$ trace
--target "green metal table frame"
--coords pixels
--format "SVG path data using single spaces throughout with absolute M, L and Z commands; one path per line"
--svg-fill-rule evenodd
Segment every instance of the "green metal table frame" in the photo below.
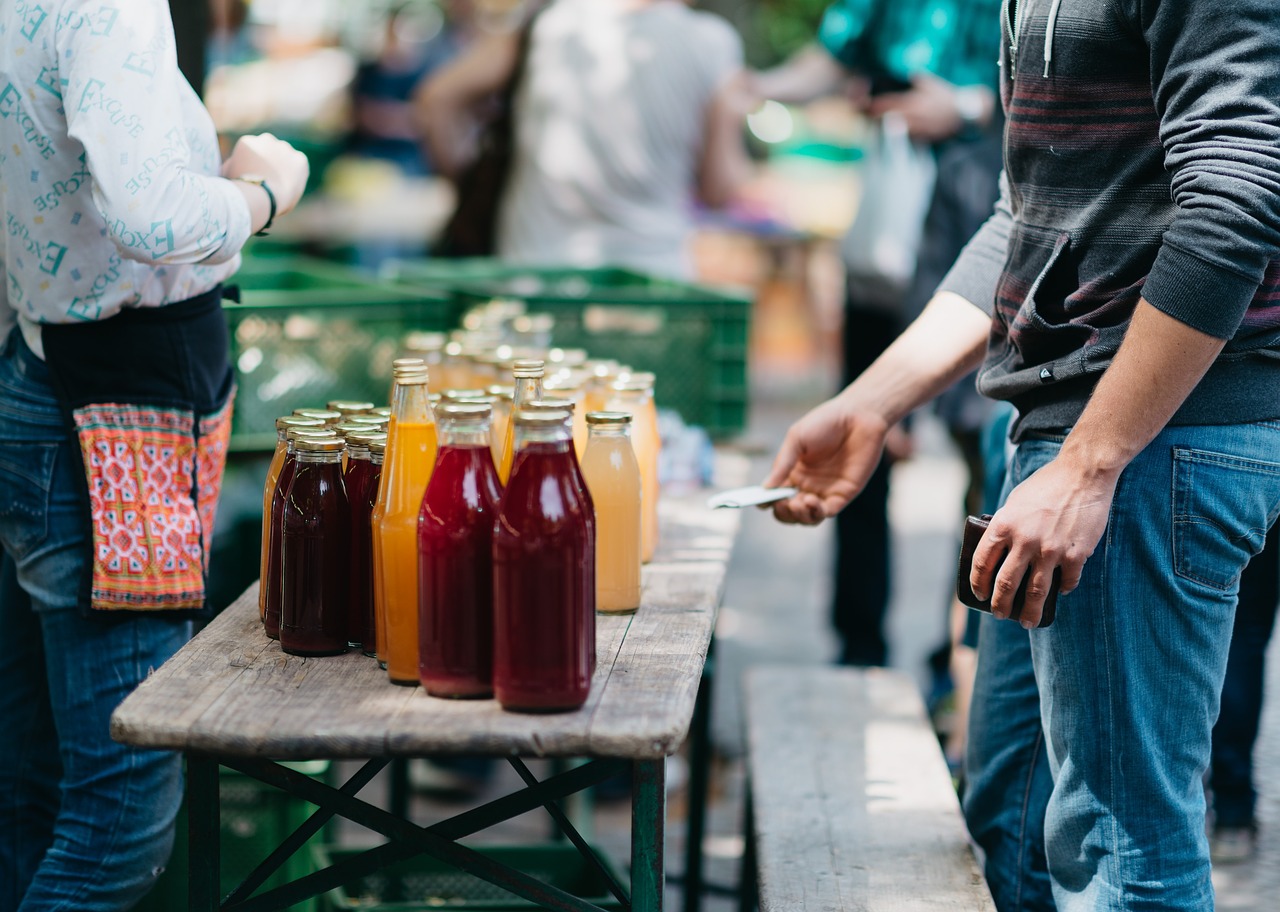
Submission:
M 189 911 L 199 912 L 268 912 L 287 908 L 415 855 L 426 854 L 542 907 L 569 912 L 604 912 L 599 906 L 501 864 L 457 841 L 540 807 L 548 812 L 563 838 L 567 838 L 604 881 L 624 912 L 662 912 L 664 904 L 666 799 L 665 760 L 594 759 L 539 781 L 520 758 L 506 758 L 523 782 L 521 789 L 432 825 L 420 826 L 407 820 L 403 801 L 393 801 L 389 811 L 357 798 L 360 791 L 393 760 L 385 758 L 370 759 L 338 788 L 270 760 L 188 752 L 186 756 L 189 841 Z M 317 810 L 225 897 L 220 896 L 220 812 L 218 768 L 221 764 L 317 806 Z M 616 880 L 559 805 L 565 799 L 628 771 L 631 779 L 632 830 L 630 890 Z M 689 807 L 683 886 L 685 912 L 698 912 L 703 890 L 702 870 L 710 755 L 709 729 L 712 658 L 710 651 L 691 723 Z M 336 815 L 384 836 L 388 841 L 269 891 L 254 893 L 296 852 Z

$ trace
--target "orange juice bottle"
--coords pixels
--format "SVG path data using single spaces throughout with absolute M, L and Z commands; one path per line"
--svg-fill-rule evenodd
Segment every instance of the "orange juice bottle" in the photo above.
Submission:
M 632 441 L 640 469 L 642 485 L 642 560 L 647 563 L 652 560 L 658 541 L 658 516 L 657 507 L 659 494 L 658 461 L 661 446 L 652 394 L 652 382 L 646 378 L 619 381 L 613 384 L 607 410 L 627 412 L 632 415 Z
M 642 487 L 639 465 L 631 441 L 632 416 L 626 412 L 591 412 L 586 417 L 590 436 L 580 465 L 595 507 L 597 523 L 596 554 L 596 607 L 600 613 L 623 614 L 634 612 L 639 607 L 641 595 L 641 569 Z
M 588 440 L 588 428 L 586 416 L 588 410 L 585 406 L 585 376 L 580 372 L 570 371 L 559 375 L 554 383 L 548 381 L 543 385 L 547 396 L 570 401 L 573 405 L 573 415 L 572 432 L 576 456 L 581 460 Z
M 382 586 L 375 585 L 375 615 L 382 618 L 378 650 L 379 660 L 386 659 L 388 676 L 393 683 L 418 684 L 418 632 L 417 521 L 422 498 L 435 463 L 437 444 L 436 426 L 428 400 L 428 377 L 425 365 L 402 367 L 395 372 L 395 391 L 378 500 L 371 519 L 376 546 L 374 550 L 375 573 Z
M 545 371 L 545 361 L 534 359 L 516 361 L 513 366 L 514 386 L 512 405 L 512 414 L 522 409 L 526 403 L 543 398 L 543 389 L 542 382 Z M 514 422 L 509 421 L 505 435 L 501 460 L 499 464 L 500 481 L 505 485 L 509 478 L 515 450 L 515 432 Z
M 500 465 L 507 433 L 512 411 L 512 403 L 514 396 L 514 386 L 500 385 L 490 385 L 487 391 L 488 395 L 497 399 L 493 404 L 491 427 L 491 445 L 495 466 Z
M 270 533 L 271 511 L 271 502 L 285 458 L 287 447 L 286 431 L 291 427 L 323 428 L 325 424 L 323 420 L 294 416 L 287 416 L 276 419 L 277 440 L 264 485 L 262 529 L 262 550 L 260 562 L 260 584 L 259 599 L 260 617 L 264 617 L 266 609 L 266 582 L 268 571 L 268 545 Z

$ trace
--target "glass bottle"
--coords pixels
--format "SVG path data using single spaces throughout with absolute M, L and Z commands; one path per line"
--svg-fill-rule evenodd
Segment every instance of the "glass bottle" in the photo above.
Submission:
M 439 412 L 441 442 L 434 471 L 423 498 L 418 524 L 419 568 L 419 680 L 430 695 L 444 697 L 489 697 L 493 690 L 493 531 L 501 490 L 489 443 L 490 407 L 486 404 L 444 404 Z
M 514 395 L 514 386 L 497 384 L 489 386 L 486 394 L 496 397 L 497 401 L 493 405 L 493 409 L 491 425 L 491 439 L 495 465 L 500 465 L 505 444 L 506 435 L 509 427 Z
M 324 428 L 324 422 L 317 419 L 302 418 L 294 416 L 287 416 L 276 419 L 277 441 L 267 473 L 264 486 L 263 501 L 259 587 L 259 600 L 260 618 L 265 618 L 267 590 L 265 582 L 267 576 L 270 533 L 271 502 L 288 447 L 286 432 L 289 427 Z
M 372 474 L 367 483 L 366 495 L 368 499 L 367 521 L 362 525 L 369 535 L 370 549 L 370 581 L 372 589 L 372 610 L 367 622 L 369 626 L 365 629 L 363 651 L 365 655 L 378 659 L 380 650 L 385 654 L 384 633 L 385 617 L 378 611 L 382 603 L 382 581 L 378 569 L 381 565 L 381 548 L 379 536 L 375 532 L 373 517 L 380 491 L 380 481 L 385 459 L 387 437 L 385 432 L 369 442 L 369 451 Z M 386 668 L 385 660 L 379 660 L 380 667 Z
M 418 685 L 418 635 L 417 522 L 422 499 L 434 467 L 437 448 L 437 430 L 428 398 L 428 376 L 425 366 L 400 368 L 396 373 L 396 385 L 378 501 L 371 522 L 380 544 L 374 560 L 382 581 L 380 611 L 383 618 L 383 634 L 378 655 L 387 662 L 388 676 L 393 683 Z
M 514 387 L 512 405 L 512 414 L 524 407 L 525 403 L 543 398 L 542 378 L 545 372 L 544 361 L 534 359 L 516 360 L 513 365 Z M 500 479 L 505 485 L 509 478 L 515 450 L 515 427 L 513 421 L 509 421 L 505 437 L 502 456 L 499 466 Z
M 621 368 L 616 360 L 595 360 L 584 363 L 583 368 L 587 375 L 587 379 L 584 385 L 584 399 L 583 406 L 586 412 L 599 411 L 604 410 L 610 395 L 610 386 L 620 378 Z
M 607 410 L 628 412 L 633 416 L 632 440 L 641 472 L 643 505 L 642 512 L 642 558 L 646 564 L 653 559 L 658 540 L 658 509 L 659 487 L 658 466 L 660 442 L 650 382 L 625 380 L 613 384 Z
M 294 476 L 296 465 L 296 442 L 303 437 L 314 437 L 336 439 L 336 435 L 328 428 L 305 427 L 291 427 L 286 430 L 286 450 L 272 495 L 267 533 L 264 548 L 266 552 L 266 566 L 260 582 L 260 590 L 266 593 L 262 617 L 264 630 L 269 637 L 278 640 L 281 617 L 281 556 L 283 516 L 287 492 Z
M 575 407 L 572 427 L 575 451 L 580 461 L 584 452 L 588 437 L 588 428 L 586 420 L 587 409 L 585 407 L 585 385 L 586 377 L 580 372 L 571 372 L 559 374 L 554 384 L 550 382 L 544 384 L 546 396 L 571 401 Z
M 347 605 L 349 590 L 349 546 L 350 518 L 340 459 L 346 445 L 341 438 L 304 437 L 296 440 L 296 471 L 286 494 L 282 525 L 281 618 L 279 635 L 282 651 L 293 655 L 320 656 L 343 654 L 348 648 Z
M 535 712 L 567 711 L 581 706 L 586 700 L 595 663 L 595 550 L 589 522 L 594 507 L 576 481 L 568 413 L 518 411 L 514 415 L 518 452 L 499 509 L 493 540 L 495 625 L 494 694 L 505 709 Z
M 625 412 L 591 412 L 586 417 L 590 434 L 581 467 L 596 510 L 596 580 L 597 610 L 602 613 L 627 614 L 639 609 L 641 595 L 641 565 L 642 487 L 639 467 L 630 438 L 632 416 Z
M 343 477 L 348 499 L 350 518 L 350 593 L 348 601 L 348 645 L 372 656 L 376 651 L 376 630 L 374 622 L 374 600 L 372 574 L 372 536 L 371 517 L 377 494 L 377 486 L 382 464 L 382 451 L 375 460 L 370 447 L 376 443 L 385 443 L 386 436 L 367 428 L 363 431 L 346 435 L 346 463 Z
M 424 358 L 416 357 L 395 358 L 392 363 L 392 382 L 388 396 L 388 402 L 394 403 L 397 373 L 403 370 L 411 368 L 417 368 L 428 369 Z M 373 414 L 389 418 L 392 412 L 391 407 L 380 407 L 374 409 Z

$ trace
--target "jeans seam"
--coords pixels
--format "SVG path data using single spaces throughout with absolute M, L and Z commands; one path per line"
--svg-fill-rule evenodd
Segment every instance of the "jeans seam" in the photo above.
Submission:
M 1028 824 L 1031 796 L 1039 753 L 1042 748 L 1044 736 L 1042 729 L 1035 738 L 1029 760 L 1025 782 L 1019 829 L 1020 833 L 1015 885 L 1014 909 L 1021 909 L 1024 884 L 1024 876 L 1027 870 L 1027 856 L 1029 849 Z
M 1101 592 L 1109 592 L 1110 563 L 1115 552 L 1116 503 L 1120 500 L 1120 486 L 1127 486 L 1123 475 L 1119 481 L 1109 509 L 1106 535 L 1107 547 L 1106 559 L 1101 563 Z M 1121 737 L 1114 725 L 1115 711 L 1114 703 L 1115 685 L 1112 674 L 1113 668 L 1111 645 L 1114 634 L 1108 633 L 1102 637 L 1107 681 L 1107 698 L 1104 703 L 1106 715 L 1104 730 L 1110 732 L 1117 738 Z M 1107 769 L 1108 775 L 1107 787 L 1110 807 L 1118 809 L 1117 794 L 1117 771 L 1115 767 L 1117 757 L 1123 756 L 1123 748 L 1118 749 L 1114 742 L 1109 745 Z M 1123 808 L 1120 813 L 1112 813 L 1108 818 L 1111 863 L 1118 868 L 1120 864 L 1120 846 L 1119 821 L 1123 813 Z M 1120 910 L 1129 909 L 1127 898 L 1122 891 L 1120 898 Z M 1108 612 L 1103 612 L 1101 620 L 1103 625 L 1110 626 L 1112 619 Z M 1119 870 L 1113 872 L 1112 883 L 1124 882 Z

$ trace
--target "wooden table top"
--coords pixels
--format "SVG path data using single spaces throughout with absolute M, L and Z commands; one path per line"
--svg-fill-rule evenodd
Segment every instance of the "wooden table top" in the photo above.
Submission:
M 598 665 L 587 703 L 575 712 L 539 715 L 504 712 L 494 700 L 447 700 L 428 696 L 420 687 L 393 686 L 372 658 L 353 653 L 338 657 L 306 658 L 287 655 L 261 631 L 256 583 L 123 701 L 112 717 L 111 733 L 116 740 L 144 747 L 283 759 L 356 758 L 441 754 L 468 754 L 655 759 L 675 753 L 687 735 L 740 516 L 738 510 L 709 510 L 706 490 L 661 502 L 661 543 L 654 562 L 644 568 L 643 606 L 633 616 L 598 616 Z M 729 476 L 739 483 L 747 460 L 730 456 Z

